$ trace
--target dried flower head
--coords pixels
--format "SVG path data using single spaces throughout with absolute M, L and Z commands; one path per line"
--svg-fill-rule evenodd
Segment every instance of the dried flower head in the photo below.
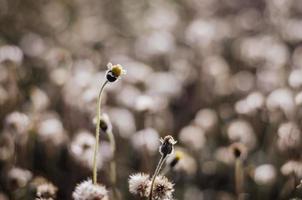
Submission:
M 131 193 L 140 197 L 146 197 L 149 195 L 150 187 L 150 179 L 149 175 L 142 173 L 135 173 L 137 174 L 130 175 L 128 182 L 129 184 L 129 190 Z
M 170 154 L 172 153 L 174 149 L 174 145 L 177 143 L 171 135 L 167 135 L 169 136 L 165 136 L 165 137 L 160 139 L 161 144 L 162 143 L 159 149 L 159 152 L 163 155 L 165 156 Z
M 230 150 L 235 159 L 245 159 L 247 155 L 247 150 L 246 146 L 241 143 L 234 143 L 230 146 Z
M 108 200 L 108 192 L 104 186 L 97 184 L 93 184 L 91 179 L 87 179 L 89 180 L 84 181 L 76 186 L 76 187 L 72 195 L 73 199 L 76 200 Z
M 105 113 L 101 115 L 100 122 L 100 129 L 105 132 L 107 131 L 111 131 L 112 129 L 112 125 L 108 115 Z
M 51 183 L 44 183 L 40 185 L 37 188 L 37 193 L 36 191 L 37 199 L 43 199 L 52 200 L 56 199 L 56 193 L 58 189 L 58 188 Z
M 120 64 L 112 65 L 112 63 L 108 63 L 107 65 L 108 69 L 106 73 L 106 77 L 109 82 L 115 82 L 121 75 L 126 74 L 126 70 L 124 70 L 122 66 Z
M 161 200 L 172 199 L 174 190 L 174 184 L 169 181 L 165 176 L 161 176 L 161 175 L 156 177 L 153 188 L 153 196 L 152 200 Z

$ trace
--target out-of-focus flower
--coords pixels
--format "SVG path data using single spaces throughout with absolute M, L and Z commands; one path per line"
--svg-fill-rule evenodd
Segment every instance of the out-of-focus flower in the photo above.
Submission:
M 108 200 L 108 192 L 104 186 L 97 184 L 93 184 L 91 180 L 90 179 L 85 181 L 84 181 L 76 186 L 76 187 L 72 195 L 73 199 L 76 200 L 96 200 L 94 199 L 103 200 Z
M 295 98 L 295 102 L 297 106 L 301 106 L 302 104 L 302 92 L 298 92 L 300 93 L 296 94 Z
M 194 47 L 198 47 L 202 50 L 210 49 L 217 43 L 223 39 L 229 37 L 232 31 L 229 25 L 224 20 L 216 18 L 212 18 L 208 19 L 198 19 L 191 22 L 188 27 L 186 31 L 185 36 L 187 42 Z
M 291 72 L 288 79 L 289 84 L 291 87 L 296 89 L 301 88 L 302 84 L 302 79 L 301 81 L 302 73 L 302 69 L 298 69 L 291 71 Z
M 117 132 L 121 137 L 125 138 L 129 138 L 136 130 L 135 120 L 133 114 L 127 109 L 115 107 L 113 108 L 108 109 L 108 114 L 110 118 L 111 119 L 115 119 L 112 121 L 114 129 L 115 128 L 117 128 L 118 131 Z
M 149 75 L 153 73 L 153 69 L 149 66 L 144 63 L 139 62 L 130 60 L 131 61 L 123 61 L 125 65 L 126 67 L 127 65 L 127 76 L 125 76 L 125 80 L 128 82 L 135 84 L 142 84 L 146 83 L 146 81 Z
M 206 138 L 203 129 L 197 126 L 191 125 L 185 127 L 180 131 L 179 138 L 180 142 L 186 145 L 187 147 L 197 151 L 203 148 L 206 142 Z
M 215 151 L 214 155 L 216 159 L 217 160 L 221 162 L 229 165 L 233 164 L 234 160 L 234 157 L 232 152 L 231 152 L 229 147 L 220 147 Z
M 168 97 L 175 97 L 180 95 L 182 87 L 181 86 L 181 82 L 174 77 L 171 73 L 165 72 L 156 72 L 158 73 L 154 73 L 147 77 L 147 89 L 146 93 L 150 95 L 156 95 Z
M 286 176 L 292 175 L 293 174 L 299 178 L 302 178 L 302 162 L 300 161 L 290 160 L 288 161 L 284 164 L 282 165 L 281 169 L 281 173 Z
M 287 80 L 287 78 L 284 73 L 284 71 L 281 67 L 281 69 L 270 69 L 264 68 L 266 69 L 260 68 L 262 69 L 257 70 L 256 76 L 257 78 L 257 82 L 256 80 L 257 86 L 261 92 L 263 92 L 268 93 L 281 87 L 286 84 Z
M 209 109 L 205 108 L 207 109 L 203 109 L 199 111 L 198 111 L 195 117 L 194 121 L 196 125 L 201 127 L 201 128 L 207 132 L 210 131 L 217 125 L 218 121 L 218 117 L 216 112 L 212 109 Z
M 170 169 L 177 172 L 183 172 L 188 175 L 193 175 L 196 173 L 197 169 L 197 164 L 195 160 L 192 156 L 185 152 L 185 150 L 176 147 L 176 148 L 173 154 L 172 155 L 168 157 L 166 162 L 168 167 L 170 167 L 166 170 L 170 170 Z
M 150 33 L 140 36 L 136 42 L 135 47 L 135 52 L 136 50 L 138 56 L 142 58 L 151 58 L 155 56 L 164 55 L 166 54 L 174 48 L 175 44 L 173 35 L 170 32 L 163 30 L 159 31 L 154 31 Z
M 25 187 L 32 178 L 32 173 L 29 171 L 25 169 L 17 168 L 19 167 L 15 167 L 11 169 L 10 169 L 7 175 L 8 177 L 9 185 L 14 188 L 20 188 Z
M 240 142 L 245 145 L 250 149 L 253 149 L 255 146 L 257 141 L 255 135 L 254 131 L 252 127 L 247 121 L 241 120 L 234 120 L 236 121 L 231 122 L 227 129 L 227 134 L 229 139 L 234 142 Z
M 280 125 L 278 131 L 278 138 L 277 142 L 278 148 L 282 151 L 284 151 L 292 149 L 296 149 L 300 147 L 301 143 L 301 132 L 296 124 L 292 122 L 288 122 Z
M 93 159 L 92 159 L 94 152 L 95 137 L 90 133 L 86 131 L 80 131 L 71 142 L 70 149 L 71 156 L 82 165 L 84 166 L 92 169 L 93 165 Z M 103 164 L 103 157 L 102 157 L 100 152 L 98 152 L 98 168 L 101 169 Z
M 293 95 L 292 91 L 286 88 L 282 88 L 275 90 L 272 93 L 271 92 L 267 98 L 266 104 L 268 109 L 271 111 L 275 111 L 276 110 L 281 109 L 281 111 L 288 116 L 291 116 L 293 113 L 295 109 L 295 104 Z
M 135 108 L 137 111 L 142 112 L 151 112 L 156 109 L 157 104 L 156 104 L 154 99 L 150 96 L 144 95 L 139 96 L 136 100 L 135 107 Z
M 131 85 L 123 85 L 119 92 L 114 93 L 116 94 L 115 98 L 116 100 L 119 104 L 120 105 L 124 107 L 131 108 L 135 108 L 136 100 L 141 94 L 140 90 L 138 88 Z
M 130 175 L 128 182 L 129 182 L 129 189 L 130 193 L 131 193 L 138 196 L 142 198 L 148 196 L 150 191 L 150 184 L 151 184 L 149 175 L 142 173 L 135 173 L 137 174 Z
M 42 90 L 36 87 L 35 87 L 31 89 L 30 93 L 30 97 L 32 104 L 34 112 L 35 111 L 41 111 L 45 110 L 48 106 L 50 102 L 49 103 L 49 99 L 46 93 Z
M 0 47 L 0 63 L 4 62 L 5 61 L 9 61 L 13 62 L 20 65 L 23 60 L 23 53 L 21 49 L 19 47 L 10 45 L 5 45 Z
M 255 81 L 254 78 L 255 78 L 251 72 L 247 71 L 240 71 L 234 75 L 231 80 L 232 88 L 234 91 L 235 92 L 246 93 L 250 91 L 254 88 Z
M 37 199 L 40 200 L 54 200 L 56 199 L 56 195 L 58 188 L 51 183 L 44 183 L 40 185 L 37 188 L 37 193 L 36 191 Z
M 67 136 L 66 136 L 64 128 L 62 122 L 57 118 L 53 116 L 48 117 L 46 116 L 47 117 L 40 122 L 39 123 L 37 129 L 38 134 L 38 138 L 43 142 L 45 142 L 45 144 L 50 144 L 55 146 L 59 146 L 64 144 L 67 140 Z
M 6 116 L 5 123 L 6 128 L 8 131 L 13 133 L 17 135 L 22 135 L 27 134 L 27 132 L 29 128 L 30 124 L 30 120 L 28 116 L 26 114 L 15 111 Z
M 21 47 L 25 54 L 31 57 L 36 57 L 40 56 L 44 53 L 46 49 L 46 45 L 42 37 L 39 35 L 35 33 L 28 33 L 23 36 L 20 43 Z
M 139 131 L 136 133 L 131 137 L 131 141 L 135 149 L 139 151 L 146 150 L 151 154 L 157 153 L 159 141 L 158 140 L 159 135 L 157 131 L 156 130 L 151 128 L 147 128 Z
M 276 170 L 274 166 L 270 164 L 264 164 L 259 166 L 258 166 L 255 170 L 253 174 L 254 181 L 259 185 L 271 185 L 275 182 L 277 177 L 277 173 Z
M 263 107 L 265 100 L 265 98 L 263 94 L 259 92 L 252 92 L 245 98 L 237 102 L 236 101 L 235 108 L 236 112 L 240 114 L 244 114 L 249 115 L 253 114 L 259 109 Z
M 270 67 L 279 68 L 283 67 L 287 61 L 289 56 L 289 52 L 288 51 L 287 46 L 278 39 L 272 36 L 268 35 L 259 35 L 257 36 L 245 38 L 240 41 L 240 45 L 238 47 L 238 54 L 242 60 L 242 61 L 246 62 L 251 66 L 260 66 L 256 64 L 263 62 L 266 67 Z

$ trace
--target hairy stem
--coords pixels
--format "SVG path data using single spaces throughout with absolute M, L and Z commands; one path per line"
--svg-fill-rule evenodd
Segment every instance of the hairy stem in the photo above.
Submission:
M 243 182 L 244 184 L 243 180 L 244 176 L 243 178 L 242 162 L 240 159 L 236 159 L 235 168 L 235 182 L 236 192 L 238 200 L 240 199 L 240 194 L 243 193 Z
M 157 166 L 152 178 L 151 183 L 150 191 L 149 196 L 149 198 L 147 199 L 152 200 L 153 191 L 153 187 L 155 180 L 155 179 L 159 173 L 165 160 L 167 156 L 168 155 L 165 155 L 163 154 L 160 159 Z
M 112 153 L 113 158 L 112 159 L 110 162 L 110 178 L 112 183 L 113 191 L 113 195 L 116 200 L 118 197 L 116 185 L 116 163 L 115 159 L 116 145 L 115 139 L 113 134 L 112 131 L 106 131 L 108 138 L 109 138 L 110 146 Z
M 97 117 L 95 137 L 96 137 L 94 149 L 93 162 L 93 184 L 97 184 L 97 157 L 99 146 L 99 142 L 100 124 L 101 106 L 102 94 L 107 83 L 108 83 L 107 79 L 103 84 L 100 90 L 97 103 Z

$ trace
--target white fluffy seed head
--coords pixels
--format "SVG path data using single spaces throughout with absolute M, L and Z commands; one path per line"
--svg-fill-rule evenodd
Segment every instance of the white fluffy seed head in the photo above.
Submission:
M 152 200 L 164 200 L 173 199 L 174 185 L 174 184 L 169 181 L 165 176 L 163 176 L 159 175 L 161 176 L 157 176 L 154 182 L 153 191 L 153 193 Z
M 137 174 L 130 175 L 129 180 L 129 190 L 131 193 L 140 197 L 147 197 L 149 194 L 151 184 L 149 175 L 142 173 L 135 173 Z
M 72 195 L 73 199 L 76 200 L 108 200 L 108 192 L 104 186 L 97 184 L 93 184 L 90 178 L 89 180 L 84 181 L 76 186 L 76 187 Z

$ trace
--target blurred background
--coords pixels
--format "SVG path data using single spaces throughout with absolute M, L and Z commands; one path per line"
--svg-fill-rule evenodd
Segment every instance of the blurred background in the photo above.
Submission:
M 96 100 L 100 87 L 104 80 L 108 62 L 121 64 L 128 72 L 116 83 L 110 84 L 105 90 L 102 111 L 109 114 L 117 142 L 117 159 L 118 187 L 124 199 L 135 199 L 128 191 L 128 176 L 136 172 L 153 173 L 160 156 L 158 152 L 159 137 L 171 134 L 178 142 L 176 150 L 182 153 L 182 158 L 166 176 L 175 183 L 175 197 L 180 200 L 199 200 L 206 199 L 229 200 L 236 199 L 234 172 L 234 157 L 229 145 L 239 141 L 246 150 L 242 159 L 244 175 L 243 196 L 247 199 L 298 199 L 302 194 L 299 184 L 302 177 L 302 162 L 301 158 L 302 142 L 301 128 L 302 110 L 302 0 L 296 0 L 119 0 L 0 0 L 0 199 L 34 199 L 39 185 L 48 181 L 57 192 L 57 199 L 70 199 L 75 185 L 91 176 L 92 156 L 94 141 Z M 106 135 L 102 133 L 99 155 L 99 181 L 110 189 L 108 162 L 113 158 Z

